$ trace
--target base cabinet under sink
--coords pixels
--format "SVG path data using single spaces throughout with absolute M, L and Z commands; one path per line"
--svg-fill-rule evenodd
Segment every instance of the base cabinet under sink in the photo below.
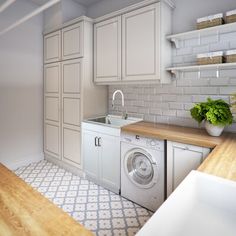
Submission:
M 87 178 L 100 185 L 118 194 L 120 190 L 120 136 L 116 136 L 110 135 L 103 133 L 90 130 L 82 127 L 82 151 L 84 170 Z
M 208 148 L 202 147 L 186 144 L 175 142 L 167 141 L 167 196 L 169 196 L 178 186 L 189 173 L 193 170 L 197 169 L 208 155 L 210 153 L 210 149 Z

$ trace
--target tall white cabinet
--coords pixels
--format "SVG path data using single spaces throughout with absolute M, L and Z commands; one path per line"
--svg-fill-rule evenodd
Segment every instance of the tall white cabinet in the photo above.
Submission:
M 61 164 L 65 163 L 78 168 L 82 168 L 81 147 L 81 122 L 86 118 L 93 116 L 105 115 L 107 111 L 107 88 L 104 86 L 94 86 L 92 75 L 93 39 L 93 35 L 92 22 L 87 18 L 81 18 L 77 20 L 79 21 L 72 24 L 68 24 L 55 32 L 44 35 L 44 146 L 45 158 L 58 160 Z
M 154 82 L 166 83 L 170 82 L 170 74 L 166 71 L 166 67 L 171 65 L 171 44 L 166 38 L 172 31 L 172 8 L 165 1 L 162 1 L 141 7 L 136 7 L 132 10 L 128 9 L 124 9 L 122 14 L 111 18 L 110 14 L 107 20 L 105 15 L 102 19 L 97 19 L 97 22 L 94 26 L 94 52 L 94 78 L 95 82 L 99 84 L 127 83 L 143 82 L 147 81 Z

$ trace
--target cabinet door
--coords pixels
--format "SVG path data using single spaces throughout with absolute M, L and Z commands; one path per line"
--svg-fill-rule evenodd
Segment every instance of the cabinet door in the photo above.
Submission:
M 97 140 L 98 136 L 96 132 L 89 131 L 87 130 L 83 130 L 82 135 L 83 162 L 84 170 L 88 178 L 95 182 L 99 184 L 99 149 L 97 145 Z
M 168 185 L 167 187 L 168 191 L 168 195 L 176 188 L 189 173 L 192 170 L 196 170 L 200 165 L 206 157 L 210 151 L 210 149 L 200 147 L 196 146 L 178 143 L 172 142 L 168 142 L 167 164 L 167 179 Z
M 54 32 L 44 36 L 44 63 L 49 63 L 56 62 L 61 60 L 61 31 L 58 31 Z
M 60 106 L 61 106 L 60 101 L 60 63 L 53 63 L 45 66 L 44 69 L 44 152 L 50 155 L 59 159 L 61 158 L 60 137 L 61 137 L 60 133 L 60 126 L 61 122 L 60 111 L 61 111 Z
M 160 14 L 160 4 L 157 3 L 128 13 L 122 16 L 122 79 L 126 81 L 145 80 L 154 80 L 159 79 L 160 47 L 160 33 L 160 25 L 159 27 L 160 22 L 159 18 Z
M 120 186 L 120 138 L 103 134 L 99 134 L 99 139 L 98 143 L 100 150 L 100 177 L 101 185 L 110 190 L 114 192 L 119 194 Z
M 64 60 L 77 58 L 83 56 L 83 22 L 81 22 L 74 25 L 67 27 L 62 30 L 62 59 Z
M 62 124 L 62 159 L 67 162 L 76 166 L 81 167 L 81 135 L 80 131 L 81 111 L 80 91 L 81 87 L 80 87 L 82 75 L 82 63 L 80 59 L 75 60 L 69 60 L 62 63 Z
M 98 23 L 94 25 L 94 78 L 95 82 L 110 82 L 117 81 L 121 79 L 121 17 L 119 16 L 114 18 Z

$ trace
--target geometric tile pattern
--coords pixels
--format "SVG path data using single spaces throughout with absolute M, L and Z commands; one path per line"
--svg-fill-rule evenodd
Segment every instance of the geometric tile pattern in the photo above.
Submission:
M 120 196 L 97 185 L 92 182 L 73 174 L 65 170 L 50 162 L 44 160 L 37 163 L 33 163 L 28 166 L 19 168 L 15 172 L 17 175 L 55 204 L 66 212 L 76 220 L 89 229 L 97 236 L 134 236 L 138 231 L 152 215 L 153 213 L 142 207 Z

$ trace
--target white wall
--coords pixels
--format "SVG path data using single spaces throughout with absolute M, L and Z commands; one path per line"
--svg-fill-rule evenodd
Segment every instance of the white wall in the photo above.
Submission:
M 234 0 L 173 0 L 176 6 L 173 16 L 173 29 L 174 33 L 182 32 L 190 30 L 195 29 L 196 19 L 202 17 L 213 14 L 220 13 L 224 13 L 229 10 L 236 9 L 236 1 Z
M 92 5 L 88 7 L 87 12 L 87 16 L 91 17 L 92 18 L 96 18 L 109 13 L 123 8 L 128 6 L 142 1 L 143 0 L 102 0 L 102 1 Z
M 0 162 L 12 169 L 17 167 L 43 158 L 43 74 L 42 55 L 43 49 L 42 32 L 43 22 L 42 15 L 38 16 L 0 37 Z M 24 13 L 28 12 L 35 8 L 35 5 L 23 0 L 17 2 L 13 6 L 0 15 L 1 29 L 18 18 L 22 17 Z
M 87 9 L 82 5 L 77 3 L 72 0 L 62 0 L 62 1 L 48 9 L 44 12 L 44 30 L 49 30 L 53 28 L 57 27 L 66 22 L 73 19 L 86 14 Z

